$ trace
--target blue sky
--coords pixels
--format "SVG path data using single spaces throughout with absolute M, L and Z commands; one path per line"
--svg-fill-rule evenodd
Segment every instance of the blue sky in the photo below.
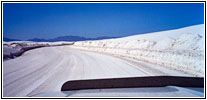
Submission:
M 33 38 L 44 38 L 46 39 L 69 35 L 88 37 L 109 36 L 117 37 L 133 35 L 159 31 L 179 28 L 193 25 L 202 24 L 204 23 L 204 3 L 3 3 L 3 33 L 4 37 L 25 40 Z

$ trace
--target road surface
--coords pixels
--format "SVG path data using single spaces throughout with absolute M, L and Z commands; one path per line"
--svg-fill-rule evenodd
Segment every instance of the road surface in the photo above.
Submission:
M 129 77 L 148 76 L 171 75 L 180 75 L 185 76 L 186 74 L 163 67 L 143 62 L 139 61 L 133 61 L 108 55 L 98 53 L 82 51 L 70 48 L 69 46 L 60 46 L 56 47 L 48 47 L 35 49 L 24 53 L 23 55 L 14 59 L 8 60 L 3 62 L 3 96 L 5 97 L 22 96 L 20 97 L 31 96 L 40 93 L 47 92 L 60 91 L 63 84 L 67 81 L 71 80 L 90 79 L 113 78 Z

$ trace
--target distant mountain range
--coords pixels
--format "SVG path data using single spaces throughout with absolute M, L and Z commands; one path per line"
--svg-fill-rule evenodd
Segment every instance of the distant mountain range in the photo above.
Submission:
M 60 37 L 59 37 L 51 39 L 39 39 L 41 38 L 28 39 L 27 41 L 42 42 L 52 42 L 63 41 L 67 41 L 72 42 L 79 41 L 94 40 L 108 39 L 115 38 L 119 38 L 117 37 L 109 37 L 105 36 L 93 38 L 88 38 L 77 36 L 62 36 Z M 3 40 L 8 42 L 11 41 L 22 41 L 17 39 L 3 38 L 3 39 Z
M 5 38 L 4 36 L 3 41 L 9 42 L 10 41 L 22 41 L 17 39 Z

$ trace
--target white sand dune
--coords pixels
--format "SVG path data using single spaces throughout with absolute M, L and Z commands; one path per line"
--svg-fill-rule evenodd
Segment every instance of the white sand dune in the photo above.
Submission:
M 112 54 L 128 57 L 160 65 L 173 69 L 182 71 L 192 75 L 197 76 L 203 77 L 204 75 L 204 24 L 200 24 L 202 25 L 196 25 L 178 29 L 171 30 L 152 33 L 137 35 L 114 39 L 109 39 L 93 41 L 88 41 L 76 42 L 73 47 L 73 48 L 86 50 Z

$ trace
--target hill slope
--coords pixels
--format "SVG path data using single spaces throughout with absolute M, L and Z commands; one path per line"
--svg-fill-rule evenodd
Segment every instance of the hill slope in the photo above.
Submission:
M 173 30 L 165 31 L 151 33 L 139 35 L 135 35 L 121 38 L 113 39 L 109 39 L 94 41 L 88 41 L 76 42 L 73 47 L 76 48 L 93 51 L 101 52 L 118 55 L 132 58 L 165 66 L 173 69 L 182 71 L 197 76 L 203 76 L 204 68 L 204 26 L 202 23 L 201 25 L 197 25 Z

